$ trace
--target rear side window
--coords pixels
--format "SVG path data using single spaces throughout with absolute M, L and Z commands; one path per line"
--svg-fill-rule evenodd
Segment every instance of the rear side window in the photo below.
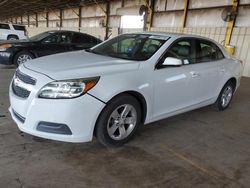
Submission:
M 93 38 L 87 35 L 75 33 L 72 40 L 72 43 L 83 44 L 89 43 L 93 43 L 92 39 Z
M 15 30 L 24 31 L 25 31 L 25 26 L 15 25 L 13 25 L 13 27 Z
M 219 60 L 224 58 L 224 56 L 222 52 L 221 51 L 218 46 L 213 43 L 209 41 L 203 40 L 198 40 L 197 51 L 197 62 L 206 62 Z
M 0 29 L 8 29 L 9 31 L 10 28 L 8 24 L 0 24 Z

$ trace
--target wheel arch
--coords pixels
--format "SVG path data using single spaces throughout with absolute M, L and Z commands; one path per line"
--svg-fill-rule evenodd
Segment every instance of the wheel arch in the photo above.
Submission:
M 8 34 L 7 37 L 7 39 L 12 36 L 17 37 L 15 38 L 19 39 L 19 36 L 15 34 Z
M 34 58 L 37 58 L 37 55 L 33 52 L 29 50 L 24 49 L 20 49 L 16 51 L 15 52 L 12 57 L 11 62 L 12 60 L 12 64 L 14 64 L 14 60 L 17 55 L 18 54 L 22 52 L 27 52 L 34 56 Z
M 229 79 L 228 80 L 224 85 L 225 85 L 229 82 L 232 82 L 234 86 L 234 91 L 235 91 L 237 84 L 237 79 L 234 77 L 232 77 Z
M 141 118 L 141 122 L 143 125 L 146 119 L 147 113 L 147 103 L 145 97 L 140 93 L 138 91 L 128 90 L 129 91 L 124 91 L 119 93 L 114 96 L 107 102 L 105 106 L 101 111 L 96 120 L 96 121 L 93 134 L 95 137 L 96 133 L 95 128 L 101 114 L 105 108 L 109 103 L 109 102 L 113 100 L 113 99 L 125 94 L 133 96 L 139 103 L 141 108 L 142 113 Z
M 133 96 L 140 104 L 142 112 L 142 117 L 141 122 L 144 123 L 147 115 L 147 103 L 145 97 L 142 95 L 144 94 L 142 94 L 137 91 L 131 90 L 127 90 L 129 91 L 124 91 L 117 94 L 110 99 L 107 103 L 107 104 L 115 98 L 121 96 L 119 95 L 127 94 Z
M 120 94 L 128 94 L 136 98 L 137 100 L 140 104 L 142 112 L 141 123 L 144 123 L 146 119 L 147 113 L 147 103 L 145 97 L 140 93 L 136 91 L 126 91 Z
M 223 84 L 219 86 L 216 96 L 216 98 L 217 100 L 223 88 L 227 83 L 232 82 L 234 86 L 234 92 L 235 92 L 237 84 L 237 79 L 234 77 L 228 77 L 230 78 L 226 79 L 220 84 Z

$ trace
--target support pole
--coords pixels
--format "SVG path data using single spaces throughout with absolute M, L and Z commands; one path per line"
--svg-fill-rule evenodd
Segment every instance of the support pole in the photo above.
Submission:
M 30 16 L 28 14 L 27 17 L 28 27 L 30 27 Z
M 153 22 L 154 8 L 155 4 L 155 0 L 144 0 L 145 3 L 148 9 L 147 14 L 145 17 L 146 18 L 145 22 L 146 20 L 146 27 L 148 31 L 151 31 L 152 26 Z
M 82 15 L 81 17 L 82 13 L 82 6 L 79 6 L 78 17 L 78 24 L 79 30 L 80 32 L 81 28 L 82 22 L 81 24 L 82 20 Z
M 106 41 L 109 37 L 109 24 L 110 10 L 110 1 L 107 1 L 106 5 L 105 18 L 105 39 Z
M 49 25 L 49 14 L 47 10 L 46 15 L 46 26 L 48 29 Z
M 38 27 L 38 13 L 35 13 L 35 26 Z
M 59 20 L 59 24 L 60 30 L 63 26 L 63 10 L 61 8 L 59 12 L 60 13 L 59 18 L 60 22 Z
M 224 42 L 225 46 L 226 46 L 230 44 L 232 34 L 236 19 L 237 15 L 238 14 L 236 14 L 233 20 L 228 23 L 227 32 L 226 30 L 225 44 Z M 238 11 L 239 1 L 241 0 L 233 0 L 232 10 L 236 12 Z
M 185 0 L 184 3 L 184 8 L 182 20 L 182 30 L 183 32 L 186 26 L 186 23 L 188 11 L 189 4 L 189 0 Z
M 110 8 L 110 0 L 107 0 L 106 3 L 106 10 L 96 1 L 98 0 L 94 0 L 95 4 L 105 13 L 105 38 L 103 39 L 107 40 L 109 36 L 109 24 Z

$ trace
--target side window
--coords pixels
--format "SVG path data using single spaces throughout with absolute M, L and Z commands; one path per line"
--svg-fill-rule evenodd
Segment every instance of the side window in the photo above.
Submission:
M 15 30 L 24 31 L 25 31 L 25 26 L 15 25 L 13 25 L 13 27 Z
M 72 40 L 72 34 L 70 33 L 61 33 L 60 36 L 59 43 L 68 44 L 70 44 Z
M 164 56 L 164 59 L 168 57 L 172 57 L 177 58 L 183 60 L 183 63 L 186 64 L 191 64 L 196 63 L 196 53 L 195 48 L 196 50 L 195 44 L 195 40 L 189 39 L 183 39 L 176 42 L 169 48 Z
M 203 40 L 197 40 L 199 41 L 197 47 L 197 62 L 199 63 L 213 61 L 219 60 L 223 58 L 224 58 L 223 54 L 219 48 L 218 46 L 217 46 L 213 43 L 209 41 Z
M 48 36 L 50 37 L 45 38 L 43 42 L 46 43 L 60 43 L 60 38 L 59 34 L 54 34 L 52 35 Z
M 8 24 L 0 24 L 0 29 L 8 29 L 9 31 L 10 28 Z
M 87 35 L 75 33 L 72 40 L 72 43 L 79 44 L 92 43 L 91 37 Z

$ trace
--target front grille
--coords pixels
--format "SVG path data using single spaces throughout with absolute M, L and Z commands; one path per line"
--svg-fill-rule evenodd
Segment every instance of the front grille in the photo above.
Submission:
M 19 97 L 24 98 L 28 98 L 30 94 L 30 91 L 27 90 L 18 86 L 15 86 L 14 82 L 12 82 L 12 87 L 13 93 Z
M 32 85 L 35 85 L 36 84 L 36 80 L 33 78 L 29 76 L 22 73 L 17 69 L 16 73 L 16 77 L 17 77 L 22 81 L 25 83 Z
M 23 73 L 18 70 L 17 70 L 15 74 L 15 75 L 14 79 L 12 83 L 12 87 L 13 93 L 19 97 L 24 98 L 28 98 L 31 92 L 29 91 L 31 91 L 29 86 L 37 84 L 36 83 L 36 79 L 33 78 Z
M 14 115 L 21 123 L 25 123 L 26 118 L 23 117 L 19 114 L 13 110 L 12 111 Z

